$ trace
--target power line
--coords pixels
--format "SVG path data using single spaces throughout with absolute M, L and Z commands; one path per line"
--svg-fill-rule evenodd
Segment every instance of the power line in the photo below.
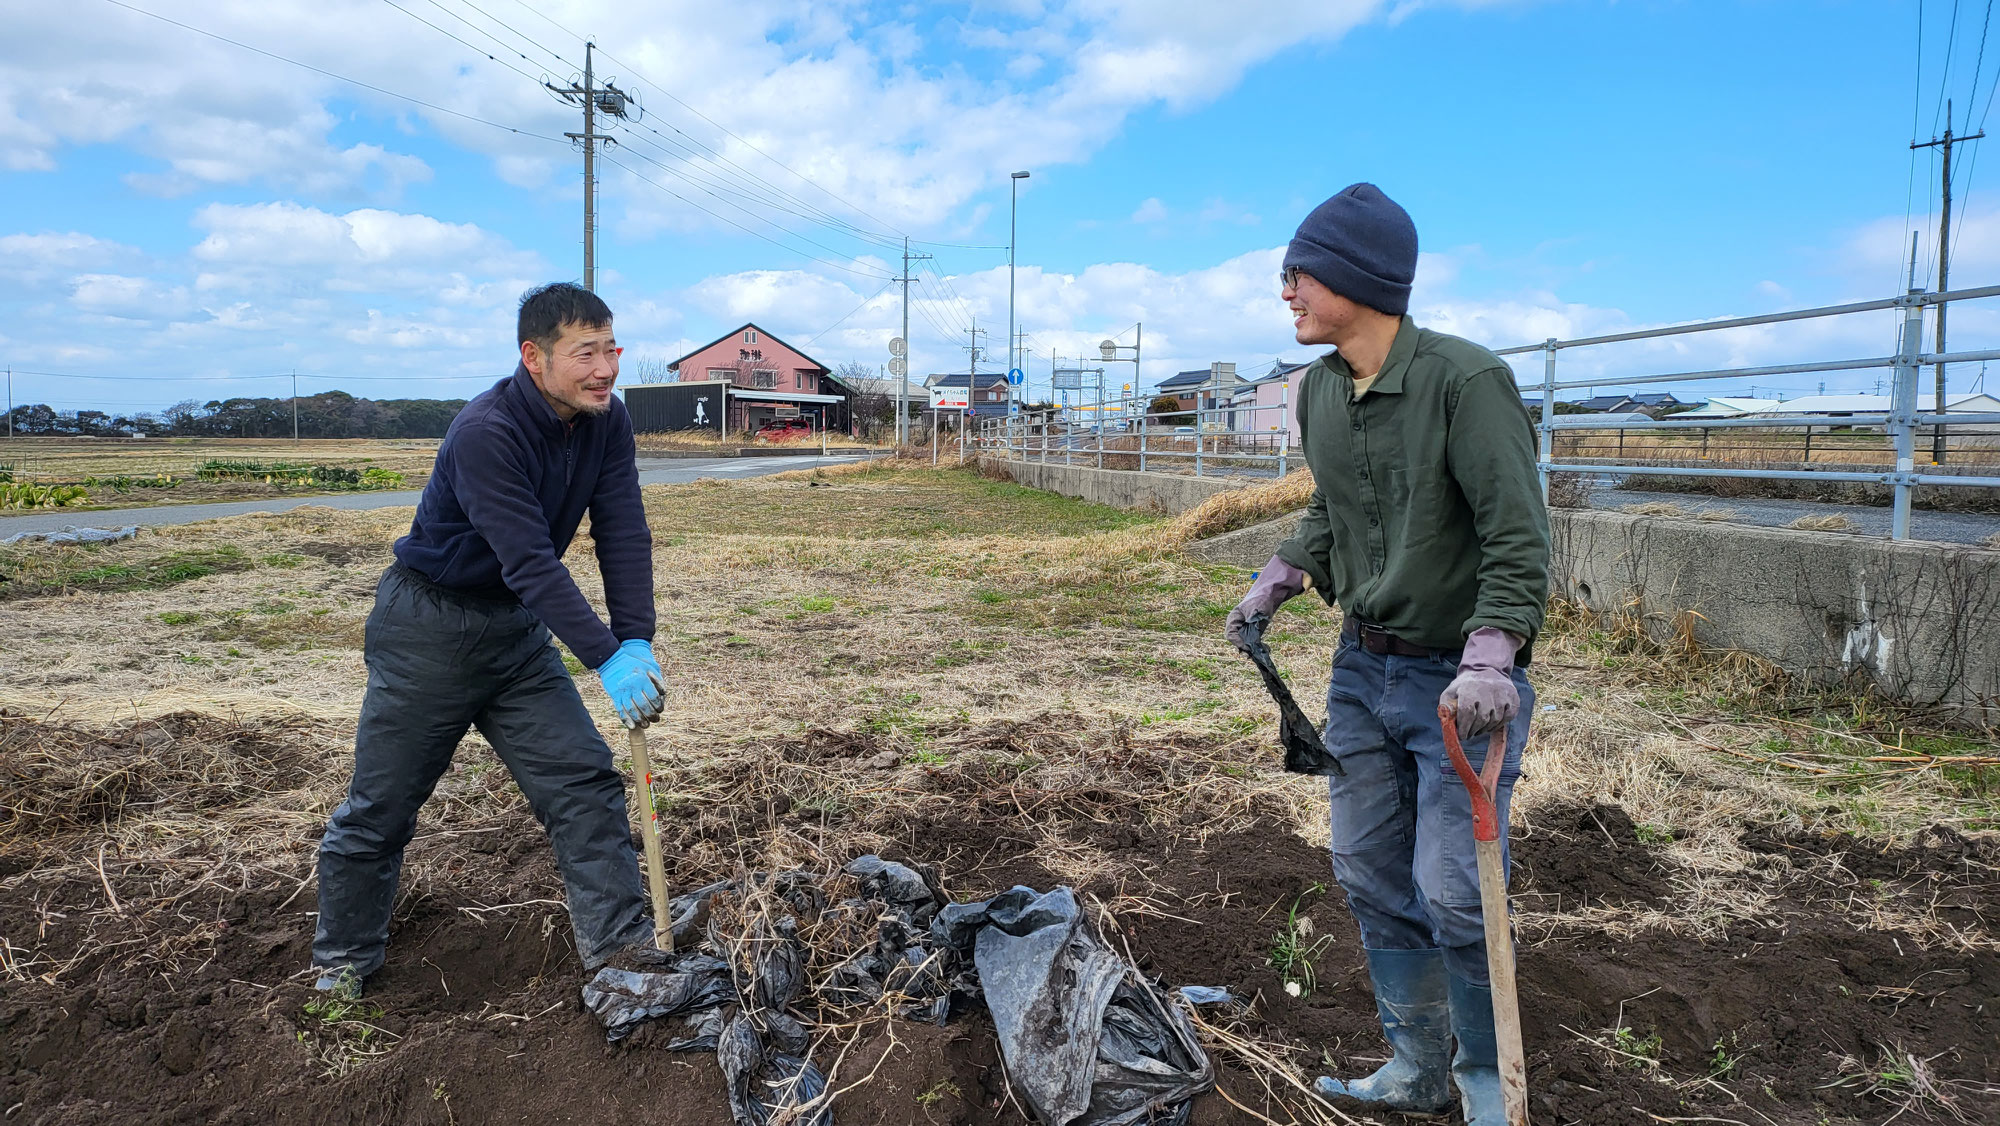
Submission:
M 805 343 L 809 346 L 860 311 L 887 290 L 891 284 L 895 284 L 901 278 L 892 278 L 873 294 L 869 296 L 847 313 L 812 337 Z
M 695 202 L 635 170 L 606 153 L 603 159 L 625 171 L 641 181 L 741 231 L 822 264 L 854 274 L 879 280 L 887 280 L 886 276 L 824 259 L 790 246 L 721 215 Z
M 425 0 L 432 6 L 449 15 L 477 33 L 501 46 L 532 66 L 540 66 L 513 44 L 474 23 L 437 0 Z M 573 66 L 567 59 L 511 28 L 506 29 L 523 39 L 531 46 L 555 59 L 562 65 Z M 466 6 L 495 23 L 501 22 L 467 2 Z
M 624 67 L 635 79 L 646 84 L 694 115 L 811 187 L 860 214 L 887 228 L 899 238 L 902 233 L 890 224 L 792 168 L 746 139 L 717 122 L 661 85 L 610 53 L 605 51 L 606 57 Z M 584 37 L 537 10 L 523 0 L 513 0 L 516 4 L 573 38 L 581 41 Z
M 518 135 L 563 144 L 563 139 L 513 127 L 390 90 L 306 63 L 137 7 L 122 0 L 103 0 L 108 3 L 121 8 L 268 58 L 307 70 L 351 85 L 435 111 Z
M 541 81 L 538 77 L 527 73 L 487 51 L 476 46 L 464 39 L 398 4 L 393 0 L 382 0 L 389 6 L 488 59 L 532 81 Z

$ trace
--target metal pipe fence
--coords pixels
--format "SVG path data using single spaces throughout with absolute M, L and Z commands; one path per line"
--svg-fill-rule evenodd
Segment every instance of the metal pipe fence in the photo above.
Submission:
M 1884 484 L 1892 489 L 1892 539 L 1908 539 L 1913 489 L 1919 486 L 1990 487 L 2000 483 L 2000 476 L 1920 472 L 1915 459 L 1915 440 L 1922 427 L 1992 426 L 2000 415 L 1985 413 L 1951 414 L 1947 402 L 1937 402 L 1929 412 L 1918 411 L 1919 369 L 1952 363 L 2000 359 L 2000 349 L 1926 354 L 1921 347 L 1924 309 L 1953 302 L 2000 296 L 2000 285 L 1943 292 L 1912 291 L 1897 297 L 1748 317 L 1671 326 L 1500 349 L 1499 356 L 1543 354 L 1542 380 L 1522 386 L 1523 392 L 1540 390 L 1538 463 L 1545 499 L 1551 474 L 1628 475 L 1642 471 L 1647 475 Z M 1625 372 L 1558 381 L 1557 354 L 1578 347 L 1623 343 L 1900 308 L 1895 352 L 1887 356 L 1654 374 Z M 1555 414 L 1556 391 L 1609 386 L 1623 387 L 1887 368 L 1892 373 L 1889 411 L 1862 415 L 1640 420 Z M 1591 430 L 1625 433 L 1761 429 L 1777 433 L 1805 429 L 1808 462 L 1813 431 L 1859 427 L 1879 427 L 1894 462 L 1887 470 L 1760 469 L 1744 467 L 1610 464 L 1594 459 L 1558 461 L 1556 435 Z
M 1499 356 L 1543 355 L 1541 380 L 1520 385 L 1524 394 L 1540 393 L 1537 459 L 1545 500 L 1551 475 L 1724 477 L 1885 485 L 1892 490 L 1892 538 L 1908 539 L 1913 490 L 1920 486 L 2000 487 L 2000 413 L 1948 411 L 1948 401 L 1920 411 L 1917 380 L 1922 369 L 1946 364 L 2000 360 L 2000 348 L 1928 353 L 1921 348 L 1924 310 L 1953 302 L 2000 297 L 2000 285 L 1939 292 L 1916 290 L 1890 298 L 1500 348 Z M 1021 408 L 1019 414 L 978 420 L 973 440 L 977 450 L 1014 458 L 1144 470 L 1191 468 L 1196 475 L 1249 472 L 1283 476 L 1299 458 L 1291 415 L 1294 399 L 1289 375 L 1280 380 L 1214 381 L 1181 391 L 1170 411 L 1157 394 Z M 1658 373 L 1625 371 L 1558 380 L 1557 356 L 1568 349 L 1635 342 L 1898 309 L 1895 351 L 1884 356 Z M 1554 414 L 1557 391 L 1603 387 L 1629 387 L 1886 368 L 1892 375 L 1888 410 L 1862 414 L 1646 419 Z M 1916 442 L 1921 431 L 1965 473 L 1916 462 Z M 1746 459 L 1784 466 L 1676 464 L 1746 451 L 1762 456 Z M 1645 459 L 1626 457 L 1626 446 L 1636 438 L 1645 442 Z M 1588 441 L 1591 433 L 1616 433 L 1616 444 Z M 1849 458 L 1818 469 L 1816 454 Z M 1733 436 L 1734 447 L 1711 441 L 1714 431 Z M 1674 444 L 1698 436 L 1700 451 Z
M 1027 406 L 1003 418 L 976 418 L 973 438 L 976 451 L 1021 460 L 1152 471 L 1168 468 L 1191 468 L 1195 475 L 1257 473 L 1282 476 L 1297 465 L 1299 454 L 1291 422 L 1291 386 L 1287 380 L 1204 384 L 1193 392 L 1193 402 L 1180 410 L 1158 409 L 1160 396 L 1117 396 L 1069 404 L 1058 403 Z

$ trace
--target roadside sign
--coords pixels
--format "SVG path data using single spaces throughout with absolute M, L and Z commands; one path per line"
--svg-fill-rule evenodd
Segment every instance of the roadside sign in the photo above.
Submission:
M 900 355 L 894 355 L 890 360 L 887 366 L 890 374 L 900 377 L 907 373 L 907 363 L 906 358 Z
M 774 407 L 774 417 L 783 419 L 796 418 L 800 417 L 800 408 L 796 405 L 779 404 Z
M 904 338 L 896 337 L 889 342 L 889 354 L 894 357 L 905 357 L 907 353 L 907 344 Z
M 1024 381 L 1024 375 L 1021 369 L 1015 368 L 1009 371 L 1007 377 L 1008 383 L 1013 386 L 1021 386 Z
M 948 410 L 962 410 L 968 407 L 968 395 L 967 388 L 939 386 L 930 389 L 932 405 L 933 409 Z
M 1021 408 L 1018 402 L 1010 402 L 1008 412 L 1010 416 L 1018 416 L 1021 412 Z

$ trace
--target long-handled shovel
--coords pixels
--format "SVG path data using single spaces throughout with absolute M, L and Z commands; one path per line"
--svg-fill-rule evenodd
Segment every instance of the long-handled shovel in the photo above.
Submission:
M 643 810 L 642 832 L 650 893 L 654 909 L 656 947 L 671 954 L 674 949 L 668 896 L 658 824 L 652 789 L 652 778 L 646 732 L 643 725 L 628 729 L 628 749 L 633 762 L 639 796 Z
M 1454 710 L 1441 706 L 1438 711 L 1448 755 L 1470 795 L 1495 1026 L 1498 1070 L 1507 1122 L 1512 1126 L 1528 1126 L 1524 1052 L 1519 1014 L 1514 955 L 1496 799 L 1497 783 L 1506 756 L 1506 727 L 1494 731 L 1480 772 L 1475 773 L 1461 746 Z

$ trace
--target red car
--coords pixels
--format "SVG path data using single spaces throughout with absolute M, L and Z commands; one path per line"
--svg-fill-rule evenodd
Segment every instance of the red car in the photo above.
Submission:
M 814 432 L 813 427 L 807 421 L 796 419 L 772 419 L 763 423 L 756 434 L 758 439 L 768 441 L 783 441 L 809 438 Z

